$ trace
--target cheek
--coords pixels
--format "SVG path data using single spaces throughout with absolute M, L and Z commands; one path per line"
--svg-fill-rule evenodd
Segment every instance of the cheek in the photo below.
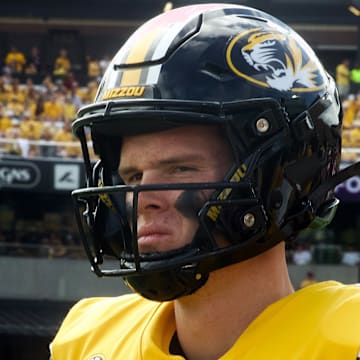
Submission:
M 196 219 L 199 211 L 208 197 L 205 192 L 200 191 L 196 190 L 188 190 L 182 192 L 178 197 L 175 202 L 175 208 L 183 215 L 187 218 L 192 219 Z
M 172 217 L 174 234 L 174 244 L 173 248 L 178 248 L 182 247 L 191 243 L 198 228 L 198 223 L 197 219 L 190 219 L 185 217 L 178 213 Z

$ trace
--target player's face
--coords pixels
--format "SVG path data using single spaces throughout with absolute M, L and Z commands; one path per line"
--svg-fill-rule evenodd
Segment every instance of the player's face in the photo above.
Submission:
M 223 180 L 226 173 L 231 167 L 231 154 L 229 146 L 219 134 L 219 129 L 211 127 L 195 126 L 188 126 L 155 133 L 124 137 L 123 141 L 119 171 L 120 175 L 127 185 L 133 185 L 215 182 Z M 197 218 L 184 209 L 189 204 L 183 204 L 185 196 L 183 190 L 173 190 L 171 191 L 148 191 L 139 193 L 137 226 L 139 249 L 140 253 L 160 252 L 172 250 L 182 247 L 191 242 L 198 226 Z M 203 203 L 209 196 L 209 191 L 197 191 L 195 201 Z M 126 200 L 131 204 L 131 199 Z

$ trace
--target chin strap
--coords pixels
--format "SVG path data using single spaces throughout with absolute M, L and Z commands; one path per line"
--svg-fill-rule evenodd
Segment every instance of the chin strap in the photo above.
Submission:
M 333 189 L 338 185 L 344 181 L 352 177 L 360 174 L 360 162 L 357 162 L 343 169 L 338 172 L 333 176 L 323 183 L 312 193 L 310 195 L 308 199 L 310 204 L 318 204 L 324 197 L 327 193 Z M 337 198 L 333 198 L 321 205 L 317 211 L 314 218 L 309 225 L 307 229 L 319 229 L 324 227 L 328 225 L 332 220 L 334 218 L 339 201 Z
M 287 238 L 294 228 L 300 231 L 304 228 L 305 223 L 306 229 L 311 230 L 320 229 L 326 227 L 334 219 L 339 201 L 335 196 L 327 200 L 323 200 L 329 191 L 333 190 L 336 186 L 349 178 L 360 174 L 360 162 L 357 162 L 338 172 L 320 185 L 315 191 L 310 194 L 306 200 L 302 204 L 299 210 L 287 218 L 286 225 L 282 228 L 282 232 L 285 238 Z
M 317 188 L 314 192 L 310 194 L 309 199 L 312 203 L 318 203 L 320 199 L 324 197 L 326 193 L 335 188 L 337 185 L 350 178 L 357 175 L 360 175 L 360 162 L 357 162 L 339 171 L 333 176 L 331 177 Z

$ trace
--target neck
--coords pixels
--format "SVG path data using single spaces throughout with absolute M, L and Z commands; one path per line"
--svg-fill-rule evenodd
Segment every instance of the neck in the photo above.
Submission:
M 283 242 L 263 254 L 238 264 L 226 267 L 211 273 L 207 283 L 194 294 L 175 300 L 175 314 L 178 338 L 182 348 L 189 360 L 217 359 L 229 350 L 238 338 L 255 318 L 270 304 L 293 292 L 293 288 L 290 281 L 285 260 L 285 248 Z

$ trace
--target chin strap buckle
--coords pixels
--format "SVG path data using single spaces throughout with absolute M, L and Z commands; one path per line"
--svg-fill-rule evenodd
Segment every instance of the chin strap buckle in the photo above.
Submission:
M 312 230 L 324 228 L 325 227 L 331 223 L 336 213 L 338 205 L 340 201 L 336 198 L 334 198 L 324 203 L 319 209 L 315 215 L 314 219 L 311 222 L 307 228 L 308 230 Z

